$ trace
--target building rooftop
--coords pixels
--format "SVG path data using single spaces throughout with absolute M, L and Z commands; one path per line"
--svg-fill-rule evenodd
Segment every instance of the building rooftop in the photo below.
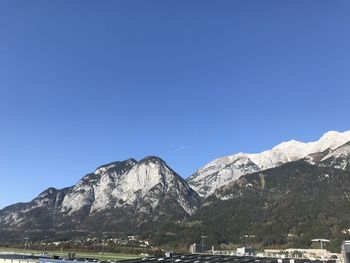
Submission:
M 250 256 L 238 256 L 216 255 L 175 255 L 172 257 L 158 257 L 140 259 L 123 261 L 123 263 L 183 263 L 293 263 L 291 262 L 298 263 L 321 263 L 324 261 L 318 260 L 313 261 L 306 259 L 292 259 L 295 261 L 290 261 L 290 259 L 265 258 L 254 257 Z M 335 263 L 335 261 L 328 261 L 328 263 Z

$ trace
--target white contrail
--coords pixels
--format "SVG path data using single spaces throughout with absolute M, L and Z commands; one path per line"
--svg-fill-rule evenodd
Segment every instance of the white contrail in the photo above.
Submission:
M 184 146 L 179 147 L 172 152 L 175 153 L 184 149 L 187 148 L 187 145 L 182 145 Z

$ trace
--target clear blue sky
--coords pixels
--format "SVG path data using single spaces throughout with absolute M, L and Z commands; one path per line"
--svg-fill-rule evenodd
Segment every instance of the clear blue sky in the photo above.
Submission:
M 159 155 L 184 178 L 213 158 L 241 151 L 256 152 L 270 148 L 282 141 L 293 139 L 304 141 L 315 140 L 328 130 L 349 130 L 350 68 L 350 5 L 348 0 L 308 1 L 231 0 L 137 1 L 68 1 L 31 1 L 1 0 L 0 5 L 0 176 L 1 180 L 0 207 L 19 201 L 28 201 L 50 185 L 59 188 L 71 185 L 101 164 L 132 157 L 140 159 L 148 155 Z

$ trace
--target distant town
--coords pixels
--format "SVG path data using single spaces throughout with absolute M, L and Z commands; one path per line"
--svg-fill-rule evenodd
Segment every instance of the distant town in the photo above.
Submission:
M 203 237 L 201 243 L 194 243 L 185 251 L 178 252 L 173 250 L 159 249 L 158 250 L 151 246 L 149 241 L 140 238 L 139 236 L 130 235 L 125 238 L 111 238 L 107 237 L 99 238 L 87 238 L 83 240 L 70 241 L 32 242 L 26 239 L 23 247 L 4 247 L 0 248 L 0 263 L 58 263 L 101 262 L 113 262 L 138 263 L 146 262 L 151 263 L 175 263 L 218 263 L 222 262 L 229 263 L 246 263 L 250 262 L 255 263 L 319 263 L 323 262 L 336 263 L 350 263 L 350 241 L 343 241 L 341 248 L 341 253 L 332 253 L 322 247 L 330 240 L 322 239 L 315 239 L 314 242 L 319 242 L 320 248 L 306 249 L 293 248 L 285 249 L 266 249 L 259 251 L 252 247 L 238 247 L 234 250 L 220 250 L 206 244 Z M 129 251 L 135 254 L 130 254 L 111 252 L 109 248 L 115 244 L 126 247 L 137 249 Z M 83 247 L 96 250 L 93 252 L 83 252 Z

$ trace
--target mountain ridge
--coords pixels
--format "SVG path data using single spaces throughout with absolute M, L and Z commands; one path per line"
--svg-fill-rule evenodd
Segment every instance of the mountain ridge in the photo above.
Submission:
M 198 192 L 202 197 L 207 197 L 215 192 L 215 190 L 239 178 L 243 175 L 279 166 L 279 165 L 293 161 L 299 160 L 313 153 L 322 152 L 328 149 L 334 149 L 350 141 L 350 131 L 340 132 L 330 131 L 326 133 L 317 141 L 305 143 L 294 140 L 281 143 L 269 150 L 258 153 L 248 154 L 250 153 L 239 153 L 215 159 L 196 171 L 195 173 L 186 179 L 190 186 Z
M 49 188 L 45 190 L 30 202 L 11 205 L 0 210 L 0 228 L 8 228 L 23 229 L 32 228 L 45 229 L 70 227 L 73 229 L 77 227 L 90 227 L 85 223 L 92 217 L 105 214 L 108 210 L 119 215 L 124 215 L 125 219 L 137 225 L 144 223 L 146 216 L 151 221 L 156 221 L 162 218 L 169 218 L 182 219 L 193 214 L 200 204 L 200 199 L 196 192 L 191 189 L 186 182 L 159 157 L 150 156 L 138 161 L 131 158 L 124 161 L 118 161 L 99 166 L 95 171 L 84 176 L 73 186 L 61 189 Z M 172 203 L 173 209 L 166 208 L 165 202 Z M 46 223 L 41 222 L 45 213 Z M 111 224 L 118 224 L 117 220 L 112 220 Z
M 215 244 L 234 242 L 241 242 L 236 235 L 242 235 L 249 231 L 257 237 L 256 242 L 269 245 L 287 245 L 302 244 L 307 247 L 309 238 L 324 231 L 326 237 L 335 239 L 339 243 L 340 238 L 350 238 L 344 234 L 345 229 L 350 229 L 350 213 L 346 191 L 350 184 L 350 132 L 327 132 L 317 142 L 305 143 L 294 141 L 281 143 L 269 151 L 265 151 L 259 154 L 237 154 L 213 160 L 216 166 L 210 163 L 205 166 L 205 180 L 222 180 L 220 185 L 209 195 L 198 194 L 188 182 L 179 175 L 160 158 L 156 156 L 148 156 L 138 161 L 132 158 L 101 165 L 92 172 L 84 176 L 73 186 L 61 189 L 49 188 L 42 192 L 30 202 L 15 204 L 0 210 L 0 236 L 12 236 L 7 233 L 17 233 L 13 238 L 20 238 L 21 232 L 31 229 L 36 233 L 51 231 L 50 234 L 63 233 L 67 235 L 82 235 L 80 234 L 111 232 L 118 234 L 127 231 L 152 238 L 154 243 L 160 245 L 166 243 L 188 244 L 199 238 L 203 232 L 207 232 L 208 239 Z M 280 217 L 277 221 L 282 226 L 273 226 L 273 232 L 269 232 L 274 217 Z M 206 192 L 210 191 L 208 184 L 198 181 Z M 266 169 L 261 163 L 272 163 L 276 164 Z M 307 218 L 309 209 L 316 218 Z M 289 213 L 299 218 L 289 220 Z M 288 239 L 289 234 L 295 236 L 292 240 Z M 322 191 L 331 196 L 321 196 Z M 289 212 L 287 204 L 294 210 Z M 267 160 L 257 161 L 265 156 Z

